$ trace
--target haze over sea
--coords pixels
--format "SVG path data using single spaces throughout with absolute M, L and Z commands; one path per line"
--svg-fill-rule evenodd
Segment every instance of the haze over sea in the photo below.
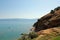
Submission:
M 21 32 L 22 33 L 26 33 L 29 32 L 31 28 L 34 23 L 35 21 L 36 23 L 36 19 L 0 19 L 0 40 L 15 40 L 20 37 Z

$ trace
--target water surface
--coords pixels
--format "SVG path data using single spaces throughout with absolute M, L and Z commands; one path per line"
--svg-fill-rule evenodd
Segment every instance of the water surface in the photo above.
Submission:
M 20 37 L 21 32 L 22 33 L 26 33 L 30 31 L 30 29 L 34 23 L 35 21 L 36 23 L 36 19 L 0 19 L 0 40 L 15 40 Z

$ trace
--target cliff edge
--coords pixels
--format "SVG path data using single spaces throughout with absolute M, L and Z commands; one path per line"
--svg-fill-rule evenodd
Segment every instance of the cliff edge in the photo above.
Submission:
M 60 26 L 60 7 L 58 7 L 53 10 L 51 10 L 51 12 L 37 20 L 37 21 L 38 22 L 34 23 L 33 27 L 35 28 L 34 31 L 37 32 L 41 30 L 43 30 L 56 27 Z
M 36 21 L 33 25 L 33 28 L 32 28 L 30 33 L 26 34 L 22 34 L 22 37 L 17 40 L 60 40 L 60 7 L 58 7 L 52 10 L 46 15 L 38 19 L 37 22 Z

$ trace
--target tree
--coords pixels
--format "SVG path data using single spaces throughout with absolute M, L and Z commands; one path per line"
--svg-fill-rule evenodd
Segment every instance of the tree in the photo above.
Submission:
M 60 6 L 54 9 L 54 10 L 58 11 L 60 8 Z
M 50 13 L 53 14 L 54 14 L 54 11 L 52 9 Z

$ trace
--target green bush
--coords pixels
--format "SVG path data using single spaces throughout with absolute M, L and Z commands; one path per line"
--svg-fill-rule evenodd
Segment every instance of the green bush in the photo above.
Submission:
M 29 36 L 31 39 L 38 37 L 37 33 L 33 32 L 31 32 L 30 31 Z
M 21 38 L 17 39 L 20 40 L 34 40 L 32 39 L 38 37 L 38 35 L 34 32 L 29 32 L 31 33 L 27 34 L 22 33 L 21 36 L 22 34 Z

